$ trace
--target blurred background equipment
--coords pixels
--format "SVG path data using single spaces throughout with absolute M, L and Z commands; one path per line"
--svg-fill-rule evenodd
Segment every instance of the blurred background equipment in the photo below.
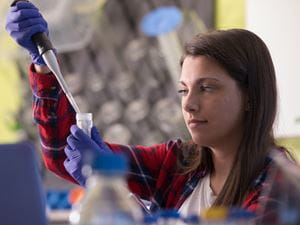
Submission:
M 106 0 L 53 0 L 49 1 L 31 0 L 31 2 L 39 8 L 49 25 L 50 34 L 50 38 L 54 46 L 61 52 L 68 52 L 83 48 L 91 41 L 94 31 L 97 22 L 93 20 L 95 15 L 95 14 L 99 13 L 99 9 L 105 4 Z

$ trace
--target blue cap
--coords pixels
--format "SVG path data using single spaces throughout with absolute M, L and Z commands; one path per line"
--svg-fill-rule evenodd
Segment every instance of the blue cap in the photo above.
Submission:
M 252 212 L 248 211 L 244 209 L 234 208 L 235 209 L 231 209 L 229 213 L 229 219 L 250 219 L 255 218 L 256 214 Z
M 140 25 L 142 30 L 146 35 L 151 36 L 158 36 L 176 29 L 181 23 L 183 18 L 181 12 L 177 7 L 173 6 L 164 6 L 156 9 L 145 15 L 142 20 Z
M 158 219 L 156 215 L 145 214 L 144 217 L 144 223 L 147 224 L 152 224 L 156 223 Z
M 188 224 L 198 224 L 200 223 L 200 219 L 198 215 L 191 215 L 187 216 L 185 219 L 184 217 L 184 222 Z
M 71 208 L 71 206 L 68 200 L 69 192 L 68 190 L 47 190 L 46 198 L 48 207 L 51 209 L 67 209 Z
M 127 159 L 124 154 L 105 153 L 103 154 L 98 154 L 93 160 L 92 164 L 92 168 L 94 171 L 98 171 L 102 173 L 117 174 L 126 172 L 128 168 L 128 164 Z
M 180 218 L 180 215 L 176 210 L 172 209 L 164 209 L 159 212 L 159 216 L 163 218 L 172 218 L 177 219 L 175 218 Z

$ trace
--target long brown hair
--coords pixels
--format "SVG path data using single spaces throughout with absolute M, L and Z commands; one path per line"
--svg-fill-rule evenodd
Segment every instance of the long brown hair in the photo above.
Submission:
M 264 166 L 265 159 L 271 148 L 275 146 L 273 131 L 273 124 L 276 116 L 277 106 L 277 92 L 274 66 L 268 49 L 264 42 L 256 35 L 249 31 L 241 29 L 229 29 L 231 30 L 214 31 L 204 34 L 200 34 L 196 36 L 190 41 L 185 44 L 184 54 L 181 60 L 181 66 L 186 56 L 198 56 L 202 55 L 210 57 L 216 60 L 230 75 L 237 82 L 239 86 L 245 93 L 248 98 L 248 109 L 245 116 L 243 137 L 241 141 L 230 173 L 225 183 L 214 204 L 227 206 L 240 205 L 249 190 L 249 186 L 258 175 Z M 182 152 L 183 156 L 179 156 L 177 161 L 180 169 L 185 173 L 194 170 L 200 166 L 209 173 L 213 171 L 213 167 L 212 154 L 209 148 L 200 146 L 187 142 L 182 145 Z

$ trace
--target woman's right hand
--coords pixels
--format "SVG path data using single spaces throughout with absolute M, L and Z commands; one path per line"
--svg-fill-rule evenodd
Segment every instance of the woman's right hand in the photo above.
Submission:
M 48 27 L 47 23 L 36 7 L 31 3 L 27 1 L 18 1 L 15 5 L 11 6 L 8 12 L 6 19 L 6 30 L 10 35 L 17 43 L 28 51 L 31 57 L 33 63 L 39 65 L 46 65 L 44 61 L 40 55 L 36 46 L 32 40 L 32 36 L 37 33 L 44 33 L 49 34 Z
M 81 186 L 85 186 L 86 178 L 82 173 L 82 169 L 84 162 L 84 156 L 88 156 L 91 155 L 92 157 L 96 154 L 106 153 L 110 153 L 112 152 L 107 145 L 103 142 L 99 133 L 96 127 L 92 127 L 91 134 L 91 138 L 87 135 L 76 125 L 72 125 L 70 129 L 71 133 L 67 139 L 67 144 L 65 148 L 65 153 L 67 157 L 64 163 L 64 167 L 68 172 Z

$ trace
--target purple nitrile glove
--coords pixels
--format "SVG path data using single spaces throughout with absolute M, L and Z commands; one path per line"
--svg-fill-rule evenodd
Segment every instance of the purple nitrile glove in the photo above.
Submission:
M 38 9 L 31 3 L 26 1 L 20 1 L 10 8 L 6 18 L 6 30 L 10 35 L 19 45 L 28 50 L 29 53 L 34 64 L 42 65 L 46 65 L 43 59 L 39 53 L 37 48 L 31 38 L 34 34 L 42 32 L 49 34 L 48 27 L 47 23 L 40 13 Z
M 67 139 L 67 144 L 64 150 L 67 158 L 64 162 L 65 168 L 68 172 L 80 185 L 85 186 L 86 178 L 82 173 L 82 167 L 84 163 L 84 155 L 92 154 L 91 155 L 102 153 L 107 153 L 111 152 L 107 145 L 103 142 L 99 133 L 97 129 L 93 126 L 91 130 L 91 138 L 87 135 L 76 125 L 72 125 L 70 129 L 71 133 Z

